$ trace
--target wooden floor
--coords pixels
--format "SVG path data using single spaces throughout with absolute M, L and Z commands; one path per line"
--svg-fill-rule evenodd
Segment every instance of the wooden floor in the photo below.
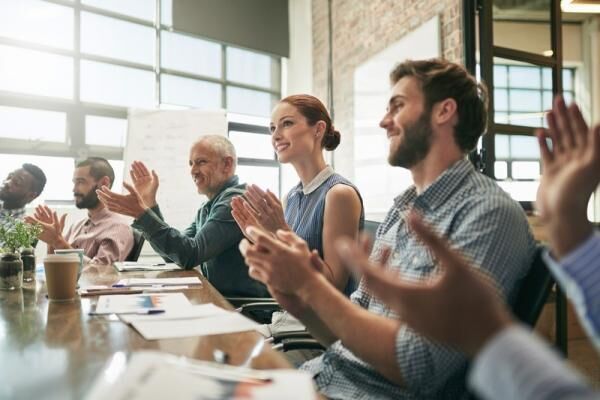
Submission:
M 600 355 L 588 339 L 583 329 L 579 323 L 577 316 L 572 307 L 568 307 L 568 359 L 582 374 L 586 376 L 593 385 L 600 388 Z M 554 343 L 555 331 L 554 333 L 555 319 L 555 307 L 554 303 L 547 303 L 536 327 L 536 331 L 552 343 Z

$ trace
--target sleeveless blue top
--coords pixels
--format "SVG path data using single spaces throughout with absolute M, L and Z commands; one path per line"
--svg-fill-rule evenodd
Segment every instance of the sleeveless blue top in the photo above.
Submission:
M 301 182 L 289 191 L 284 213 L 286 222 L 297 235 L 306 241 L 311 250 L 316 249 L 321 257 L 324 258 L 323 249 L 323 228 L 325 204 L 327 192 L 334 186 L 338 184 L 344 184 L 353 188 L 358 195 L 361 203 L 361 211 L 358 230 L 362 230 L 364 225 L 364 209 L 361 196 L 358 190 L 349 180 L 334 172 L 332 168 L 329 166 L 322 171 L 304 188 Z M 357 283 L 351 275 L 343 292 L 348 296 L 357 288 Z

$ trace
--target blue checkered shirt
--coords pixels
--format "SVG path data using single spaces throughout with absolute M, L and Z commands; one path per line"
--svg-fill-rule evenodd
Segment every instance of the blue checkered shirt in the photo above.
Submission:
M 405 220 L 407 214 L 413 207 L 423 214 L 425 221 L 450 240 L 452 244 L 495 279 L 503 295 L 510 301 L 514 298 L 520 282 L 528 270 L 532 261 L 535 245 L 523 211 L 494 181 L 477 172 L 467 160 L 461 160 L 445 171 L 422 194 L 417 194 L 415 187 L 410 188 L 394 200 L 394 204 L 379 228 L 371 257 L 376 258 L 384 245 L 393 249 L 388 266 L 406 277 L 419 280 L 429 277 L 437 271 L 431 252 L 409 232 Z M 304 363 L 302 368 L 313 373 L 315 382 L 320 392 L 331 399 L 376 399 L 459 398 L 465 394 L 466 358 L 458 352 L 425 339 L 403 324 L 397 333 L 395 350 L 397 363 L 405 384 L 401 387 L 389 381 L 368 364 L 357 357 L 339 341 L 331 345 L 322 356 Z M 362 283 L 351 297 L 352 301 L 378 315 L 394 318 L 399 317 L 381 302 L 369 294 Z M 377 339 L 373 337 L 373 344 L 377 345 Z

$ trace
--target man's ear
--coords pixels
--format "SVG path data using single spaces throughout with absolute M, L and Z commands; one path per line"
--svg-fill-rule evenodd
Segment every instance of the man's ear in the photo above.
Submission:
M 224 156 L 226 157 L 223 157 L 224 168 L 224 172 L 228 174 L 233 172 L 234 164 L 234 162 L 233 157 L 229 156 Z
M 98 182 L 97 184 L 99 188 L 105 186 L 110 188 L 111 184 L 110 179 L 108 176 L 103 176 Z
M 437 103 L 433 106 L 432 113 L 432 122 L 438 125 L 442 125 L 452 121 L 457 118 L 458 112 L 457 105 L 456 101 L 452 98 L 447 98 Z

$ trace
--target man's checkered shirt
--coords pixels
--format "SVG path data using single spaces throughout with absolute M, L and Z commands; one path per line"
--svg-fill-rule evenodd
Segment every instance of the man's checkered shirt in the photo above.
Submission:
M 534 250 L 534 243 L 523 210 L 492 180 L 477 172 L 467 160 L 461 160 L 444 172 L 420 195 L 413 186 L 395 199 L 394 204 L 379 228 L 371 257 L 376 258 L 384 245 L 393 249 L 388 267 L 414 279 L 424 279 L 437 272 L 432 255 L 409 231 L 404 217 L 413 208 L 421 212 L 425 220 L 467 257 L 495 279 L 504 296 L 510 301 L 514 298 L 520 282 L 530 267 Z M 304 364 L 302 368 L 313 373 L 318 390 L 330 399 L 376 399 L 459 398 L 464 394 L 466 358 L 458 352 L 425 339 L 403 325 L 397 333 L 395 350 L 398 367 L 405 383 L 404 387 L 397 386 L 378 373 L 375 369 L 357 357 L 339 341 L 330 346 L 323 355 Z M 378 315 L 397 318 L 393 312 L 377 299 L 370 296 L 362 284 L 351 297 L 352 301 Z M 373 338 L 373 345 L 377 345 L 377 338 Z

